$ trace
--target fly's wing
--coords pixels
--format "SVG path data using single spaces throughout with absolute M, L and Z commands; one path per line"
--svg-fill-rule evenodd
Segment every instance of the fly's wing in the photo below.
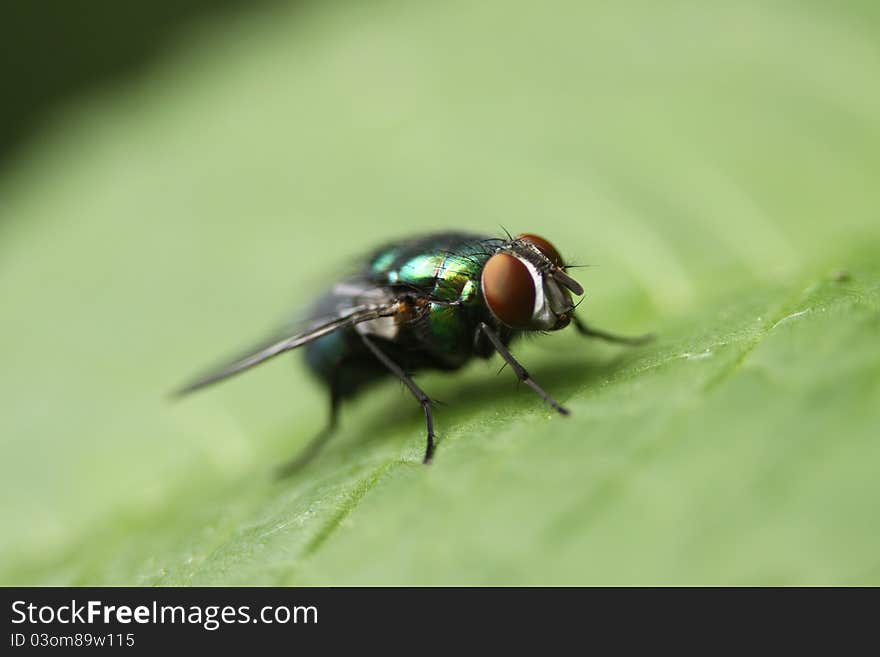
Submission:
M 394 316 L 400 309 L 400 302 L 390 301 L 386 303 L 363 305 L 351 308 L 334 317 L 316 321 L 311 327 L 301 332 L 275 339 L 251 350 L 246 354 L 196 379 L 174 392 L 172 396 L 182 396 L 228 378 L 253 367 L 280 354 L 300 347 L 331 333 L 349 328 L 361 323 L 383 317 Z

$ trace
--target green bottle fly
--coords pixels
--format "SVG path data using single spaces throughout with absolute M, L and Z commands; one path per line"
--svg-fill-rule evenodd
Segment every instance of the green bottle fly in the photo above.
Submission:
M 513 373 L 563 416 L 569 412 L 542 389 L 512 355 L 507 346 L 523 332 L 560 330 L 572 323 L 581 334 L 620 343 L 638 344 L 651 336 L 628 338 L 592 329 L 576 316 L 572 295 L 582 296 L 584 288 L 567 273 L 568 268 L 552 243 L 532 233 L 503 238 L 452 232 L 439 233 L 386 245 L 369 256 L 358 272 L 339 282 L 317 300 L 305 325 L 194 381 L 180 390 L 181 395 L 227 378 L 286 351 L 304 347 L 307 365 L 329 389 L 330 422 L 300 455 L 284 468 L 286 473 L 297 469 L 311 458 L 335 429 L 341 402 L 372 382 L 391 376 L 401 379 L 424 410 L 426 425 L 425 463 L 430 461 L 434 448 L 433 414 L 430 397 L 412 380 L 411 373 L 427 369 L 452 371 L 461 368 L 473 358 L 489 358 L 496 352 L 512 367 Z

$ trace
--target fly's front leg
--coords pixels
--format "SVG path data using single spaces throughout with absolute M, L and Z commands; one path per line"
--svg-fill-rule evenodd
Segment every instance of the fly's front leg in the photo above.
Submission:
M 569 411 L 558 403 L 533 380 L 525 369 L 512 355 L 495 331 L 485 323 L 481 322 L 479 328 L 487 337 L 491 342 L 496 350 L 502 357 L 512 368 L 518 379 L 527 385 L 555 410 L 563 415 L 568 415 Z
M 379 361 L 403 382 L 422 407 L 425 415 L 427 434 L 427 442 L 423 462 L 426 464 L 430 462 L 434 449 L 434 433 L 431 400 L 415 383 L 406 372 L 382 351 L 368 336 L 361 334 L 363 342 Z
M 597 338 L 609 342 L 633 346 L 643 345 L 654 340 L 654 334 L 646 334 L 638 336 L 624 336 L 611 333 L 596 329 L 590 327 L 575 315 L 573 315 L 572 320 L 578 332 L 583 336 Z

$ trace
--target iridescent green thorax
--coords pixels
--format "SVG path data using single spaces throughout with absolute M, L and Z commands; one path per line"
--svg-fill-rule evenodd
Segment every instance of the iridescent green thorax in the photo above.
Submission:
M 491 254 L 493 247 L 499 240 L 477 235 L 451 234 L 402 244 L 392 245 L 381 250 L 372 257 L 369 264 L 370 277 L 378 284 L 409 286 L 423 291 L 433 300 L 464 305 L 478 301 L 480 272 Z
M 438 236 L 389 246 L 376 253 L 369 262 L 370 278 L 379 284 L 397 286 L 421 291 L 431 302 L 423 325 L 430 335 L 431 350 L 446 359 L 456 360 L 468 358 L 473 340 L 474 316 L 482 310 L 479 280 L 484 264 L 502 241 L 484 236 L 464 234 L 445 234 Z

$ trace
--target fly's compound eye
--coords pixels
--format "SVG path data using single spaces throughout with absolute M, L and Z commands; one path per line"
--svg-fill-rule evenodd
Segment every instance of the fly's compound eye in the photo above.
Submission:
M 506 253 L 496 253 L 486 262 L 482 274 L 481 284 L 486 304 L 498 320 L 513 328 L 522 328 L 528 326 L 532 319 L 536 296 L 535 283 L 529 270 L 521 260 Z
M 537 235 L 531 234 L 522 234 L 517 236 L 517 240 L 528 243 L 534 246 L 555 265 L 562 268 L 563 264 L 561 256 L 555 247 L 545 239 Z

